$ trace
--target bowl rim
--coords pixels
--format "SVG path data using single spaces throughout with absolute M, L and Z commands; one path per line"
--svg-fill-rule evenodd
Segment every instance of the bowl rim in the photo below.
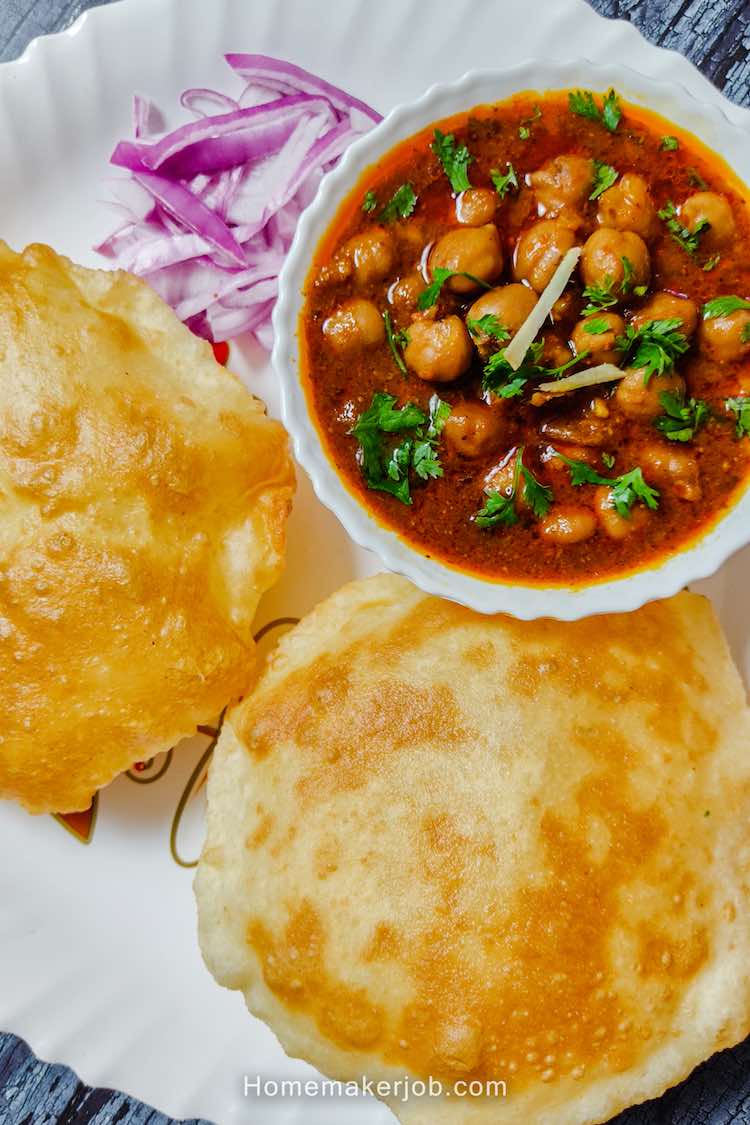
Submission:
M 435 122 L 479 105 L 502 101 L 516 93 L 581 87 L 599 91 L 615 87 L 625 100 L 656 112 L 697 137 L 727 162 L 743 183 L 750 184 L 750 149 L 747 130 L 729 119 L 722 107 L 697 99 L 684 85 L 651 78 L 626 65 L 599 63 L 582 57 L 570 60 L 526 59 L 509 68 L 470 70 L 454 82 L 434 84 L 416 100 L 396 106 L 380 123 L 352 144 L 334 170 L 324 176 L 314 200 L 303 212 L 279 279 L 279 296 L 273 313 L 274 341 L 272 364 L 280 385 L 282 419 L 291 437 L 295 458 L 310 478 L 316 497 L 335 514 L 353 541 L 378 556 L 385 567 L 410 579 L 426 593 L 454 600 L 484 614 L 504 612 L 523 620 L 548 617 L 566 621 L 604 613 L 632 611 L 653 600 L 672 596 L 687 585 L 713 574 L 730 556 L 750 542 L 750 487 L 696 540 L 652 566 L 581 586 L 538 585 L 497 581 L 466 572 L 424 554 L 376 518 L 344 482 L 324 447 L 300 376 L 298 326 L 304 286 L 315 251 L 339 207 L 364 172 L 397 144 Z

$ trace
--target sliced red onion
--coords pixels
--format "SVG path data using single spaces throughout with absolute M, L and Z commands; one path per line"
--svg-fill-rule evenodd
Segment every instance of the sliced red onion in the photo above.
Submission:
M 363 102 L 317 76 L 290 62 L 258 54 L 238 54 L 230 53 L 225 56 L 228 63 L 239 75 L 249 83 L 256 82 L 274 87 L 281 93 L 290 94 L 297 92 L 322 95 L 333 107 L 341 112 L 347 113 L 355 108 L 368 117 L 371 123 L 377 123 L 382 119 L 381 115 Z
M 250 331 L 264 348 L 272 345 L 271 315 L 277 292 L 278 276 L 301 213 L 316 193 L 324 173 L 332 167 L 355 137 L 381 119 L 373 109 L 326 81 L 290 63 L 258 55 L 230 55 L 226 59 L 247 84 L 238 96 L 199 87 L 184 91 L 180 102 L 196 119 L 167 133 L 154 104 L 139 95 L 134 100 L 134 138 L 118 143 L 111 162 L 129 173 L 129 179 L 115 181 L 115 205 L 124 221 L 97 249 L 121 267 L 144 277 L 194 331 L 218 343 Z

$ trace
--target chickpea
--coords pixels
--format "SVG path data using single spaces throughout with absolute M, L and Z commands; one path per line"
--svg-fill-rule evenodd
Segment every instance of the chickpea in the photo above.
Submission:
M 545 219 L 537 222 L 523 232 L 517 243 L 514 256 L 513 273 L 516 281 L 527 281 L 537 293 L 542 292 L 551 279 L 562 258 L 577 242 L 575 230 L 568 224 L 560 220 L 550 220 Z
M 541 362 L 548 367 L 556 367 L 561 366 L 572 359 L 572 353 L 566 342 L 554 331 L 548 331 L 543 334 L 542 338 L 543 346 L 541 354 Z
M 591 160 L 582 156 L 565 154 L 555 157 L 549 160 L 529 176 L 529 182 L 535 193 L 539 209 L 539 213 L 549 217 L 554 217 L 567 208 L 575 210 L 583 205 L 590 191 L 593 180 L 593 164 Z
M 724 196 L 713 192 L 698 192 L 687 198 L 679 208 L 680 217 L 685 227 L 692 233 L 703 220 L 710 222 L 710 227 L 700 235 L 700 245 L 702 249 L 713 251 L 720 250 L 731 242 L 735 234 L 735 223 L 730 205 Z
M 594 495 L 595 511 L 602 531 L 610 538 L 616 540 L 621 540 L 627 537 L 634 531 L 642 528 L 648 519 L 648 510 L 640 504 L 635 505 L 631 510 L 628 516 L 623 516 L 618 513 L 612 500 L 612 490 L 604 484 L 596 489 Z
M 549 418 L 540 426 L 540 433 L 547 439 L 557 444 L 561 442 L 588 447 L 603 447 L 611 444 L 616 431 L 613 421 L 608 418 L 601 418 L 589 404 L 579 415 L 559 418 Z
M 440 268 L 456 271 L 460 275 L 450 278 L 446 283 L 448 288 L 456 293 L 470 293 L 481 286 L 461 274 L 468 273 L 483 282 L 491 283 L 500 276 L 503 266 L 503 253 L 497 228 L 493 223 L 477 227 L 462 227 L 450 231 L 438 239 L 429 256 L 429 267 L 431 271 Z
M 561 295 L 553 305 L 551 311 L 551 320 L 556 324 L 562 321 L 571 320 L 578 316 L 581 305 L 578 295 L 575 290 L 568 288 Z
M 470 366 L 473 354 L 470 338 L 462 320 L 458 316 L 452 315 L 440 320 L 418 320 L 413 322 L 408 331 L 409 340 L 404 351 L 404 358 L 407 365 L 418 377 L 428 382 L 450 382 L 460 377 Z
M 685 380 L 674 372 L 662 375 L 654 374 L 646 383 L 644 368 L 629 368 L 624 378 L 619 381 L 615 395 L 615 402 L 624 415 L 634 418 L 654 418 L 663 412 L 660 397 L 661 393 L 670 393 L 678 396 L 685 393 Z
M 610 312 L 602 312 L 579 321 L 574 327 L 571 338 L 576 354 L 588 353 L 583 362 L 587 365 L 595 365 L 605 363 L 617 363 L 621 353 L 615 345 L 616 338 L 625 331 L 625 321 L 620 315 Z M 600 321 L 606 321 L 608 326 L 606 331 L 593 333 L 587 331 L 587 327 L 599 327 Z
M 374 227 L 356 235 L 347 242 L 343 248 L 343 254 L 351 260 L 356 280 L 360 285 L 367 285 L 384 279 L 393 269 L 395 261 L 393 238 L 390 232 L 381 227 Z
M 586 286 L 607 285 L 608 279 L 612 280 L 614 294 L 623 296 L 622 287 L 625 277 L 625 268 L 623 259 L 627 258 L 632 269 L 630 283 L 632 287 L 647 285 L 650 279 L 650 258 L 646 244 L 639 235 L 630 231 L 620 231 L 609 228 L 601 228 L 590 236 L 584 245 L 580 261 L 581 275 Z
M 488 188 L 470 188 L 459 194 L 456 199 L 456 216 L 459 223 L 473 227 L 478 227 L 490 223 L 495 215 L 497 203 L 497 197 L 495 192 Z
M 508 332 L 512 338 L 525 321 L 537 302 L 537 296 L 530 288 L 519 283 L 514 283 L 495 288 L 484 293 L 472 304 L 467 313 L 467 320 L 479 320 L 486 315 L 493 315 Z M 496 349 L 497 341 L 481 332 L 473 337 L 480 354 L 485 358 L 492 351 Z
M 597 522 L 594 514 L 590 509 L 580 506 L 559 504 L 540 521 L 539 528 L 540 534 L 549 541 L 562 545 L 569 545 L 585 541 L 592 537 L 596 531 Z
M 457 452 L 463 456 L 471 458 L 483 456 L 499 444 L 502 431 L 502 420 L 500 411 L 480 403 L 461 401 L 454 406 L 445 424 L 444 434 L 446 442 Z
M 415 271 L 397 279 L 390 287 L 388 291 L 388 300 L 394 307 L 405 310 L 413 310 L 417 305 L 418 298 L 425 288 L 425 284 L 421 274 Z
M 654 237 L 658 230 L 658 220 L 655 206 L 646 180 L 640 175 L 633 173 L 625 173 L 618 182 L 602 193 L 599 199 L 597 221 L 601 227 L 632 232 L 647 240 Z
M 360 298 L 353 298 L 346 301 L 323 322 L 322 330 L 327 344 L 337 352 L 341 353 L 374 347 L 381 343 L 385 337 L 384 324 L 380 313 L 374 302 Z
M 731 362 L 745 358 L 750 352 L 750 338 L 744 338 L 750 331 L 750 311 L 741 309 L 725 315 L 701 321 L 698 331 L 698 340 L 701 351 L 715 362 Z
M 691 299 L 662 291 L 653 294 L 649 299 L 633 316 L 631 322 L 635 328 L 639 328 L 648 321 L 666 319 L 680 319 L 682 323 L 681 331 L 688 337 L 694 333 L 697 325 L 698 312 L 696 304 Z
M 673 448 L 660 444 L 655 444 L 641 450 L 640 460 L 645 476 L 649 483 L 670 487 L 678 498 L 690 502 L 700 500 L 702 493 L 699 470 L 697 460 L 688 450 Z

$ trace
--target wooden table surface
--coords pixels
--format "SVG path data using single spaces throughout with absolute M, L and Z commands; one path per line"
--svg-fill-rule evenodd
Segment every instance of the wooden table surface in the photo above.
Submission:
M 603 15 L 631 20 L 652 43 L 677 50 L 690 59 L 735 102 L 750 106 L 750 0 L 591 0 L 593 7 Z M 167 1125 L 174 1120 L 120 1093 L 86 1088 L 65 1065 L 42 1063 L 8 1028 L 0 1036 L 0 1125 Z M 658 1101 L 627 1111 L 617 1119 L 616 1125 L 750 1125 L 750 1039 L 733 1050 L 724 1052 L 699 1068 L 688 1081 Z M 34 36 L 64 29 L 97 0 L 0 0 L 0 62 L 18 57 Z

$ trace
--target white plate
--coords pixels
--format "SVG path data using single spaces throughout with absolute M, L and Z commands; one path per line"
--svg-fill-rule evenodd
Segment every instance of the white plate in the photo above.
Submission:
M 384 1106 L 371 1101 L 335 1103 L 245 1099 L 243 1076 L 308 1077 L 311 1068 L 286 1058 L 270 1032 L 246 1014 L 240 995 L 218 989 L 204 969 L 197 950 L 190 872 L 175 865 L 168 845 L 175 807 L 207 740 L 181 746 L 162 778 L 145 787 L 123 777 L 102 793 L 91 843 L 86 848 L 50 817 L 32 819 L 10 804 L 0 807 L 0 1026 L 23 1035 L 41 1057 L 68 1062 L 87 1083 L 120 1088 L 174 1116 L 204 1116 L 222 1125 L 234 1122 L 371 1125 L 392 1120 Z M 226 51 L 258 51 L 282 56 L 313 69 L 385 111 L 401 100 L 413 99 L 435 80 L 451 81 L 471 67 L 493 67 L 526 57 L 575 58 L 584 46 L 590 58 L 623 60 L 652 77 L 683 83 L 700 98 L 724 105 L 731 119 L 748 128 L 750 113 L 731 106 L 680 56 L 648 46 L 628 23 L 603 21 L 581 0 L 433 0 L 427 17 L 423 0 L 342 0 L 326 5 L 305 0 L 129 0 L 88 14 L 70 32 L 35 43 L 20 62 L 0 68 L 0 232 L 15 248 L 39 239 L 91 266 L 98 263 L 91 247 L 110 227 L 103 181 L 113 143 L 130 130 L 130 99 L 135 90 L 153 95 L 164 108 L 172 110 L 183 87 L 233 85 L 221 55 Z M 301 614 L 347 579 L 378 569 L 373 557 L 354 546 L 302 479 L 291 524 L 287 576 L 263 603 L 259 623 Z M 707 586 L 719 607 L 739 661 L 747 673 L 750 602 L 742 580 L 750 555 L 745 551 Z M 235 348 L 233 363 L 277 414 L 278 396 L 273 377 L 257 352 L 240 356 Z M 196 856 L 200 844 L 200 797 L 189 800 L 178 839 L 181 855 Z

